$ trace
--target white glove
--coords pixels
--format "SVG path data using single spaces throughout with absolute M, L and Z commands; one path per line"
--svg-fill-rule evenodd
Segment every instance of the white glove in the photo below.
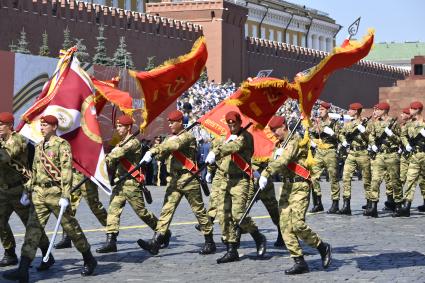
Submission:
M 230 135 L 226 142 L 228 142 L 236 140 L 238 137 L 238 136 L 233 134 L 231 135 Z
M 67 208 L 69 204 L 69 200 L 66 198 L 60 198 L 59 202 L 59 206 L 62 207 L 66 208 L 66 206 Z
M 402 153 L 402 149 L 399 149 L 398 152 L 398 154 L 401 154 Z
M 142 163 L 150 163 L 152 160 L 152 153 L 149 151 L 147 151 L 144 155 L 141 161 L 139 162 Z
M 345 141 L 343 141 L 342 146 L 346 148 L 347 147 L 350 145 Z
M 255 179 L 259 179 L 261 176 L 259 172 L 257 171 L 253 171 L 253 176 Z
M 390 138 L 393 134 L 392 130 L 387 127 L 386 127 L 384 131 L 385 131 L 385 132 Z
M 265 188 L 268 182 L 268 178 L 267 178 L 263 176 L 262 175 L 259 179 L 259 189 L 262 190 Z
M 280 157 L 283 153 L 283 148 L 279 148 L 275 151 L 274 158 L 275 160 Z
M 366 130 L 366 128 L 361 124 L 360 123 L 357 127 L 358 130 L 362 133 L 364 133 Z
M 212 174 L 211 173 L 207 171 L 205 178 L 205 179 L 207 183 L 211 183 L 212 181 Z
M 210 164 L 216 163 L 215 162 L 215 155 L 213 151 L 210 151 L 207 156 L 205 160 L 205 163 Z
M 333 136 L 335 133 L 332 129 L 327 126 L 325 128 L 324 126 L 323 132 L 330 136 Z
M 310 144 L 312 148 L 316 148 L 317 146 L 317 144 L 312 140 L 310 140 Z
M 422 129 L 421 129 L 420 133 L 424 138 L 425 136 L 425 128 L 424 128 Z
M 372 145 L 371 148 L 373 152 L 374 150 L 375 154 L 378 150 L 377 146 L 376 145 Z
M 413 149 L 410 144 L 407 144 L 405 147 L 405 148 L 407 152 L 411 152 Z
M 21 197 L 20 199 L 20 203 L 24 206 L 28 206 L 30 203 L 30 201 L 28 197 L 28 194 L 23 192 Z

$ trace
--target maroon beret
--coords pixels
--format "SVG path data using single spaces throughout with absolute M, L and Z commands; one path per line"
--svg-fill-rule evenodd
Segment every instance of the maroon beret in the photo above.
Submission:
M 402 113 L 409 115 L 410 115 L 410 109 L 408 108 L 403 108 Z
M 330 109 L 331 105 L 330 103 L 323 101 L 320 103 L 320 106 L 326 109 Z
M 418 101 L 415 101 L 411 103 L 410 106 L 411 109 L 423 109 L 423 105 L 422 103 Z
M 116 119 L 116 123 L 118 123 L 122 125 L 129 126 L 127 125 L 132 125 L 134 122 L 132 118 L 130 116 L 126 115 L 123 115 L 121 116 Z
M 239 113 L 235 111 L 232 111 L 228 112 L 225 116 L 225 118 L 226 122 L 233 121 L 242 121 L 241 117 Z
M 349 109 L 352 110 L 358 110 L 363 109 L 363 105 L 359 103 L 355 102 L 357 103 L 353 103 L 349 105 Z
M 178 110 L 175 110 L 173 111 L 168 114 L 167 120 L 170 121 L 179 121 L 183 119 L 183 114 L 182 112 Z
M 284 117 L 280 116 L 273 116 L 270 120 L 268 124 L 271 129 L 276 128 L 282 127 L 284 125 L 286 121 Z
M 1 112 L 0 115 L 0 122 L 7 123 L 13 123 L 14 121 L 14 117 L 12 113 L 8 112 Z
M 42 122 L 52 125 L 58 125 L 58 120 L 55 116 L 51 115 L 46 115 L 40 118 L 41 122 Z
M 377 107 L 377 109 L 382 110 L 390 110 L 390 105 L 386 102 L 381 102 L 376 105 Z

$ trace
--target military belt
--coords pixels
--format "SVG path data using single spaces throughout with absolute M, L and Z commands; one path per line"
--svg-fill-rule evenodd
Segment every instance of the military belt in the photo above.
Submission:
M 381 153 L 393 153 L 398 152 L 398 149 L 396 148 L 391 148 L 387 149 L 383 149 L 382 148 Z
M 242 173 L 234 173 L 230 174 L 226 173 L 222 174 L 225 175 L 223 176 L 229 179 L 244 179 L 244 178 L 248 179 L 250 177 L 246 174 L 241 172 Z
M 292 183 L 304 182 L 308 182 L 307 180 L 299 176 L 296 176 L 292 178 Z
M 16 182 L 11 184 L 7 184 L 5 185 L 9 188 L 12 188 L 20 186 L 24 185 L 23 184 L 23 183 L 22 181 L 18 181 Z
M 366 150 L 367 148 L 367 146 L 352 146 L 350 149 L 354 151 L 359 151 Z
M 38 186 L 45 188 L 47 188 L 55 186 L 59 186 L 59 183 L 54 181 L 50 181 L 43 183 L 39 183 Z
M 181 169 L 183 170 L 175 170 L 170 174 L 174 177 L 189 173 L 190 173 L 190 171 L 186 169 Z

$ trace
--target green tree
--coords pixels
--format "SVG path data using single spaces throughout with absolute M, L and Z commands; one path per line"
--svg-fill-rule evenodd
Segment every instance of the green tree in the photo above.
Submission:
M 23 28 L 20 34 L 20 38 L 18 41 L 17 49 L 16 52 L 26 54 L 30 54 L 30 52 L 28 48 L 28 44 L 29 44 L 26 37 L 26 33 Z
M 147 57 L 147 65 L 145 69 L 145 71 L 149 71 L 155 68 L 154 59 L 155 61 L 156 56 L 150 56 L 152 57 Z
M 113 66 L 115 66 L 121 68 L 130 69 L 134 69 L 133 61 L 132 60 L 131 53 L 126 50 L 126 46 L 125 39 L 124 37 L 120 37 L 120 41 L 119 45 L 114 54 L 113 61 Z
M 62 49 L 67 50 L 73 46 L 73 41 L 72 43 L 70 31 L 67 26 L 65 30 L 63 32 L 64 40 L 62 45 Z
M 200 76 L 198 81 L 201 82 L 206 82 L 208 80 L 207 69 L 205 68 L 202 72 Z
M 76 58 L 81 62 L 88 62 L 90 56 L 88 52 L 87 53 L 87 48 L 83 43 L 83 39 L 81 39 L 75 38 L 77 50 L 75 53 Z
M 96 37 L 97 41 L 97 45 L 95 48 L 95 54 L 93 58 L 93 64 L 102 65 L 108 66 L 111 65 L 111 59 L 107 57 L 107 53 L 105 43 L 106 39 L 104 36 L 104 28 L 102 24 L 98 29 L 99 33 L 98 37 Z
M 46 29 L 42 35 L 42 44 L 39 49 L 39 55 L 42 56 L 49 56 L 50 53 L 48 45 L 48 35 L 46 31 Z
M 15 52 L 16 53 L 17 52 L 17 48 L 18 48 L 16 44 L 15 44 L 13 40 L 12 40 L 11 44 L 9 46 L 11 52 Z

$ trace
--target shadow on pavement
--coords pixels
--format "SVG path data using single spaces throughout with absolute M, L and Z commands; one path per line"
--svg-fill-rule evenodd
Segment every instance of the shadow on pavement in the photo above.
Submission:
M 353 258 L 357 263 L 358 267 L 362 270 L 367 270 L 371 271 L 380 270 L 384 270 L 398 268 L 411 267 L 415 266 L 417 267 L 421 266 L 425 266 L 425 255 L 416 251 L 411 252 L 401 252 L 383 253 L 376 255 Z

